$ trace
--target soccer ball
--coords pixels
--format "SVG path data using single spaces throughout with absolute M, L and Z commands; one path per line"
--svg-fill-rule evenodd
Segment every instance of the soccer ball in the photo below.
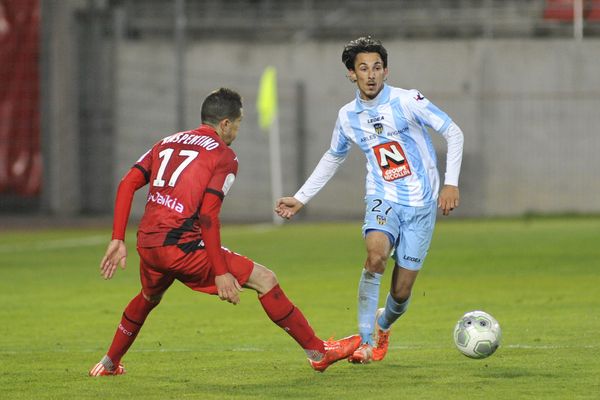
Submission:
M 454 330 L 454 341 L 456 346 L 459 351 L 468 357 L 478 359 L 482 359 L 488 357 L 494 353 L 500 345 L 501 337 L 501 329 L 499 324 L 496 319 L 489 314 L 483 311 L 473 311 L 465 313 L 456 324 Z

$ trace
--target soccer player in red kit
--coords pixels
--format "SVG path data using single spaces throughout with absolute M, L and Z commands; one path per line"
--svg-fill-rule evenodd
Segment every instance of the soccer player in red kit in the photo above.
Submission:
M 126 372 L 120 361 L 134 341 L 148 315 L 159 303 L 164 293 L 176 279 L 196 291 L 218 295 L 220 299 L 236 304 L 240 301 L 239 292 L 244 287 L 254 289 L 268 317 L 287 332 L 305 351 L 312 369 L 322 372 L 331 364 L 352 354 L 360 344 L 360 336 L 356 335 L 338 340 L 324 341 L 318 338 L 300 310 L 286 297 L 273 272 L 245 257 L 221 247 L 219 214 L 223 200 L 234 181 L 238 168 L 237 157 L 229 145 L 235 140 L 242 117 L 242 103 L 239 94 L 229 89 L 221 88 L 208 96 L 202 104 L 201 115 L 202 125 L 194 130 L 174 134 L 161 140 L 139 159 L 122 180 L 117 191 L 112 239 L 100 264 L 101 275 L 106 279 L 112 278 L 119 264 L 124 269 L 127 252 L 124 238 L 134 193 L 146 184 L 150 185 L 144 214 L 138 230 L 137 245 L 140 261 L 141 292 L 130 301 L 125 310 L 108 352 L 89 372 L 90 376 L 120 375 Z

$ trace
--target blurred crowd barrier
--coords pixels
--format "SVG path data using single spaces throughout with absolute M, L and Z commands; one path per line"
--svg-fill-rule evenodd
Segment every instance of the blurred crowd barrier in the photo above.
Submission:
M 245 116 L 235 149 L 240 159 L 240 173 L 224 207 L 224 219 L 232 221 L 271 221 L 272 209 L 268 136 L 257 127 L 256 98 L 260 77 L 267 65 L 277 68 L 282 168 L 284 194 L 294 194 L 328 147 L 338 109 L 353 98 L 355 87 L 347 79 L 340 55 L 345 42 L 368 33 L 382 39 L 389 52 L 389 85 L 418 89 L 450 115 L 463 129 L 466 138 L 461 183 L 461 204 L 457 216 L 521 215 L 528 213 L 600 213 L 600 186 L 595 183 L 600 161 L 596 154 L 600 144 L 595 127 L 600 125 L 600 76 L 597 72 L 600 45 L 594 18 L 597 1 L 584 1 L 584 40 L 573 38 L 573 21 L 563 15 L 573 9 L 574 1 L 390 1 L 298 1 L 240 0 L 230 1 L 84 0 L 42 1 L 39 70 L 41 130 L 28 130 L 40 140 L 43 159 L 41 190 L 30 192 L 37 201 L 25 209 L 60 215 L 110 215 L 119 179 L 155 141 L 180 129 L 195 128 L 200 122 L 199 105 L 208 92 L 223 85 L 237 90 L 244 96 Z M 363 214 L 365 164 L 363 155 L 353 149 L 343 168 L 302 213 L 307 219 L 359 219 Z M 27 203 L 21 195 L 5 191 L 0 194 L 0 212 L 10 212 Z M 432 132 L 442 174 L 445 166 L 445 142 Z M 14 142 L 15 133 L 4 129 L 0 149 Z M 144 190 L 136 195 L 134 217 L 142 214 Z M 0 153 L 2 166 L 17 152 Z M 4 67 L 18 58 L 11 54 L 1 60 Z

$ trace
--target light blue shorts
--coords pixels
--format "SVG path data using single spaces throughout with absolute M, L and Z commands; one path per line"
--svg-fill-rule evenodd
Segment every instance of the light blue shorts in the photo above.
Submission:
M 364 224 L 362 229 L 364 237 L 371 229 L 386 233 L 394 250 L 392 256 L 398 265 L 406 269 L 416 271 L 421 269 L 429 249 L 436 219 L 437 209 L 437 202 L 433 201 L 432 203 L 422 207 L 405 206 L 384 200 L 376 196 L 369 196 L 365 197 L 366 205 L 366 210 Z

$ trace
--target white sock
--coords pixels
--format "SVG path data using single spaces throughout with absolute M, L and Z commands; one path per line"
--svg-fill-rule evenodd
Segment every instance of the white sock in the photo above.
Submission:
M 359 333 L 362 339 L 362 343 L 372 344 L 372 335 L 374 327 L 374 321 L 378 303 L 380 283 L 382 274 L 369 272 L 365 269 L 363 269 L 359 283 L 358 294 L 358 321 Z

